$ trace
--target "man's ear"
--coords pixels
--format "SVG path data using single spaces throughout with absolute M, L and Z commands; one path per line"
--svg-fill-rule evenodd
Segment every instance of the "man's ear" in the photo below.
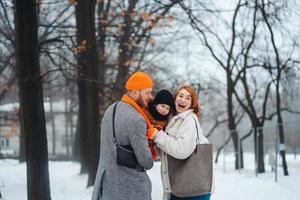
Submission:
M 137 98 L 139 94 L 138 90 L 130 90 L 129 92 L 128 90 L 128 95 L 129 93 L 131 97 L 135 99 Z
M 139 95 L 139 90 L 133 90 L 133 94 L 136 99 Z

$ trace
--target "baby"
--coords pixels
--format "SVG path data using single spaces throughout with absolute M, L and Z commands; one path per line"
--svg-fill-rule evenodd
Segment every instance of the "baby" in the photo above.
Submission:
M 171 93 L 167 90 L 163 89 L 158 92 L 155 97 L 152 101 L 148 103 L 148 110 L 144 110 L 146 115 L 153 127 L 159 130 L 163 129 L 164 130 L 167 125 L 170 114 L 175 109 L 174 100 L 174 99 Z
M 176 110 L 175 109 L 174 99 L 171 93 L 167 90 L 160 90 L 152 101 L 148 103 L 148 107 L 147 111 L 146 108 L 144 111 L 152 126 L 158 130 L 163 130 L 167 127 L 168 119 L 172 111 Z M 159 155 L 158 150 L 155 146 L 153 140 L 149 139 L 148 141 L 154 160 L 158 157 L 156 156 Z

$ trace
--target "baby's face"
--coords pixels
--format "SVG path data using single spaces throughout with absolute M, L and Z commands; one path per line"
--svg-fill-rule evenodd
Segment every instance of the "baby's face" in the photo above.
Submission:
M 162 115 L 168 115 L 170 111 L 170 106 L 166 104 L 157 104 L 156 107 L 157 112 L 161 114 Z

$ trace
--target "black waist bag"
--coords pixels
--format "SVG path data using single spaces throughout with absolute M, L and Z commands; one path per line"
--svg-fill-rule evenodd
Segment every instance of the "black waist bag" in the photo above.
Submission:
M 117 156 L 117 164 L 123 166 L 130 168 L 141 169 L 143 169 L 142 168 L 138 163 L 132 147 L 128 145 L 122 145 L 116 144 Z
M 116 148 L 117 154 L 117 165 L 124 166 L 130 168 L 136 169 L 138 171 L 145 171 L 145 170 L 138 162 L 132 147 L 129 145 L 123 145 L 117 144 L 117 139 L 115 135 L 115 129 L 114 124 L 115 114 L 117 103 L 116 103 L 113 109 L 113 127 L 114 143 Z

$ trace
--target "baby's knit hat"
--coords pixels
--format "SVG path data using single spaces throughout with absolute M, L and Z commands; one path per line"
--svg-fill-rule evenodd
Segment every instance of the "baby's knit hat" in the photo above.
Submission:
M 160 90 L 156 95 L 153 101 L 154 105 L 161 104 L 166 104 L 170 106 L 172 109 L 174 106 L 174 99 L 172 94 L 167 90 L 163 89 L 164 90 Z
M 169 115 L 175 110 L 175 108 L 174 99 L 171 93 L 167 90 L 163 89 L 158 92 L 155 97 L 154 100 L 148 103 L 148 108 L 150 113 L 153 117 L 154 119 L 162 121 L 167 120 Z M 157 111 L 155 107 L 158 104 L 166 104 L 170 106 L 170 112 L 166 115 L 162 115 Z

